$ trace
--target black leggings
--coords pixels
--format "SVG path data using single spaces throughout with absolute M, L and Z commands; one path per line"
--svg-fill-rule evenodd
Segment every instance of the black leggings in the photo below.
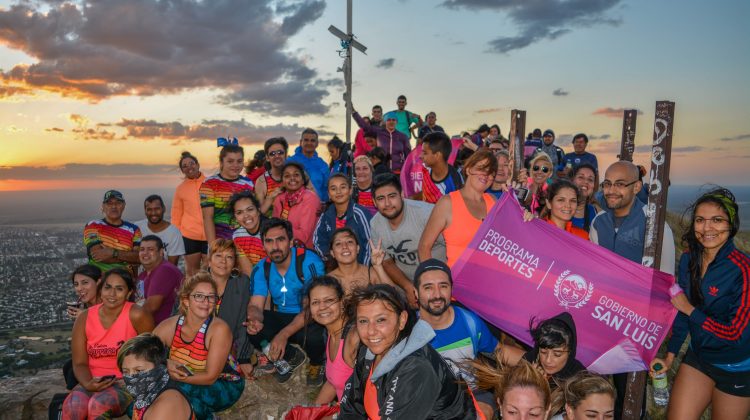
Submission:
M 314 322 L 310 322 L 307 326 L 294 334 L 289 338 L 288 342 L 300 345 L 303 348 L 310 360 L 310 365 L 323 365 L 325 362 L 325 328 Z M 257 335 L 249 335 L 250 342 L 258 349 L 262 349 L 261 342 L 265 340 L 270 342 L 279 332 L 293 321 L 297 314 L 287 314 L 268 310 L 264 310 L 263 328 Z M 288 343 L 286 345 L 285 354 L 292 354 Z

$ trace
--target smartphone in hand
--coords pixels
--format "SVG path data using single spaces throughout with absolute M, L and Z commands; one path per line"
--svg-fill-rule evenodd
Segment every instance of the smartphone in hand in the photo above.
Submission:
M 194 373 L 191 368 L 185 365 L 179 365 L 176 369 L 188 376 L 192 376 L 195 374 Z
M 107 375 L 100 377 L 98 380 L 98 382 L 103 382 L 111 380 L 113 380 L 117 377 L 114 375 Z

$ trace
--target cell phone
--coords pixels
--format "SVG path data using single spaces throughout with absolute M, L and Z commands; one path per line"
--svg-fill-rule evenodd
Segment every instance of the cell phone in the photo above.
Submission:
M 185 365 L 179 365 L 176 369 L 188 376 L 192 376 L 195 374 L 194 373 L 191 368 Z
M 114 375 L 106 375 L 99 378 L 98 382 L 102 382 L 115 379 L 117 377 Z
M 517 199 L 522 203 L 526 201 L 528 197 L 529 193 L 529 189 L 525 188 L 522 187 L 515 190 Z

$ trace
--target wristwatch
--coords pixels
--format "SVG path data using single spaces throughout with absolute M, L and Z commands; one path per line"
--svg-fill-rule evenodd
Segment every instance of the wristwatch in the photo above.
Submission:
M 119 259 L 119 250 L 115 249 L 113 251 L 112 257 L 116 259 Z

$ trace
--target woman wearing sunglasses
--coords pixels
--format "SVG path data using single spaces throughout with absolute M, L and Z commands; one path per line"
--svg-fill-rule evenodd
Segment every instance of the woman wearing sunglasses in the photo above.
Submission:
M 214 316 L 216 304 L 218 300 L 217 285 L 210 273 L 200 272 L 185 280 L 179 294 L 180 303 L 179 314 L 167 319 L 157 326 L 154 332 L 169 349 L 167 368 L 171 379 L 175 381 L 178 388 L 188 399 L 197 419 L 208 419 L 215 412 L 227 409 L 239 399 L 244 389 L 244 382 L 235 358 L 230 354 L 232 346 L 232 332 L 226 321 Z
M 524 204 L 528 205 L 532 212 L 537 215 L 541 205 L 540 197 L 547 190 L 549 181 L 553 173 L 553 166 L 551 158 L 545 152 L 539 152 L 531 159 L 529 167 L 530 169 L 529 175 L 526 179 L 526 170 L 521 170 L 519 176 L 519 182 L 525 182 L 529 191 L 529 196 Z

